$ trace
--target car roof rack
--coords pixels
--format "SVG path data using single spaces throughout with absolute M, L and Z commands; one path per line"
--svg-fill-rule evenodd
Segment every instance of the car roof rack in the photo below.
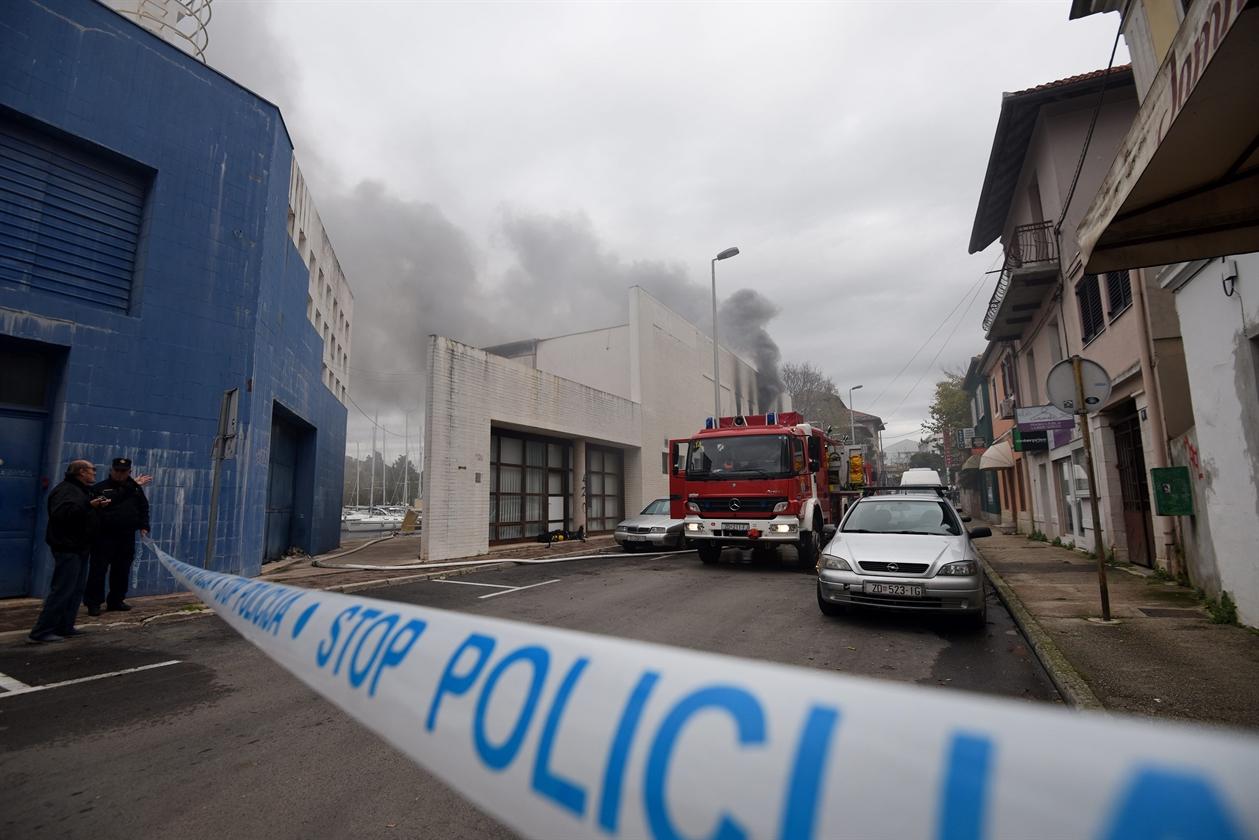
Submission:
M 946 486 L 934 485 L 892 485 L 886 486 L 872 485 L 861 488 L 862 497 L 880 494 L 913 493 L 921 493 L 932 492 L 944 499 L 948 491 Z

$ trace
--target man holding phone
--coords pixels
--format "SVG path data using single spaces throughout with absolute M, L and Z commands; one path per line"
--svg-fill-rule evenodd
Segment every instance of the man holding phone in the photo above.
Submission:
M 130 572 L 136 550 L 136 530 L 147 537 L 150 528 L 149 505 L 142 488 L 149 480 L 149 476 L 131 477 L 132 461 L 127 458 L 114 458 L 108 478 L 92 486 L 93 495 L 108 500 L 108 504 L 99 510 L 99 525 L 92 545 L 89 574 L 83 600 L 91 616 L 100 616 L 102 602 L 109 610 L 126 611 L 132 609 L 125 601 L 129 584 Z M 109 587 L 106 595 L 106 578 Z

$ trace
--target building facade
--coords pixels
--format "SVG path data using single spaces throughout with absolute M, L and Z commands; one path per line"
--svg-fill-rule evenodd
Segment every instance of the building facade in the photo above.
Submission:
M 217 569 L 255 575 L 264 559 L 296 546 L 314 554 L 337 545 L 346 413 L 319 373 L 324 343 L 303 315 L 308 288 L 308 265 L 290 241 L 286 225 L 293 152 L 279 109 L 93 0 L 12 0 L 0 29 L 0 371 L 0 595 L 37 595 L 46 590 L 52 560 L 43 541 L 46 492 L 76 457 L 104 466 L 117 456 L 130 457 L 138 473 L 151 473 L 152 537 L 171 554 Z M 134 593 L 170 592 L 176 584 L 147 553 L 133 567 Z M 227 435 L 212 542 L 209 546 L 214 444 L 222 426 Z
M 636 286 L 629 290 L 629 322 L 604 329 L 477 349 L 444 337 L 431 337 L 425 432 L 423 557 L 432 561 L 485 553 L 491 544 L 531 539 L 548 530 L 584 528 L 588 533 L 610 532 L 621 518 L 668 494 L 669 440 L 692 435 L 713 412 L 712 341 L 704 332 Z M 723 347 L 719 356 L 722 414 L 750 414 L 790 407 L 785 396 L 771 406 L 759 405 L 756 368 Z
M 1172 306 L 1160 306 L 1157 295 L 1148 296 L 1155 387 L 1162 388 L 1167 461 L 1188 485 L 1193 504 L 1167 519 L 1176 557 L 1184 560 L 1172 568 L 1213 597 L 1230 594 L 1242 623 L 1259 626 L 1259 561 L 1254 550 L 1255 523 L 1259 520 L 1259 273 L 1259 162 L 1254 138 L 1259 135 L 1259 4 L 1226 0 L 1133 0 L 1072 0 L 1072 19 L 1099 13 L 1123 13 L 1119 25 L 1132 59 L 1140 108 L 1077 230 L 1082 262 L 1090 272 L 1132 271 L 1149 277 L 1145 286 L 1171 293 Z M 1180 340 L 1168 341 L 1167 324 L 1177 322 Z M 1174 388 L 1183 375 L 1183 397 Z

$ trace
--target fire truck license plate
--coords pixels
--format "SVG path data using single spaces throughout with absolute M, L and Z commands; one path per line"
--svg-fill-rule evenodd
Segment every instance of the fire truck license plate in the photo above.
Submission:
M 922 598 L 924 590 L 922 586 L 897 584 L 868 583 L 864 583 L 864 592 L 868 594 L 890 596 L 906 598 Z
M 749 524 L 745 522 L 725 522 L 723 525 L 723 529 L 727 531 L 737 531 L 746 532 L 749 528 Z

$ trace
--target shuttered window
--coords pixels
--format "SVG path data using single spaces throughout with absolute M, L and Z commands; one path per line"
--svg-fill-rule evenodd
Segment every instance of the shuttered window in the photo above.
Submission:
M 1085 275 L 1076 288 L 1076 292 L 1080 309 L 1082 329 L 1082 340 L 1086 344 L 1103 331 L 1105 324 L 1105 320 L 1097 275 Z
M 105 153 L 79 146 L 24 125 L 0 114 L 0 284 L 52 293 L 124 312 L 130 306 L 138 240 L 149 175 L 138 168 L 129 168 Z
M 1132 303 L 1132 293 L 1130 276 L 1127 270 L 1111 272 L 1106 274 L 1106 279 L 1109 316 L 1112 320 Z

